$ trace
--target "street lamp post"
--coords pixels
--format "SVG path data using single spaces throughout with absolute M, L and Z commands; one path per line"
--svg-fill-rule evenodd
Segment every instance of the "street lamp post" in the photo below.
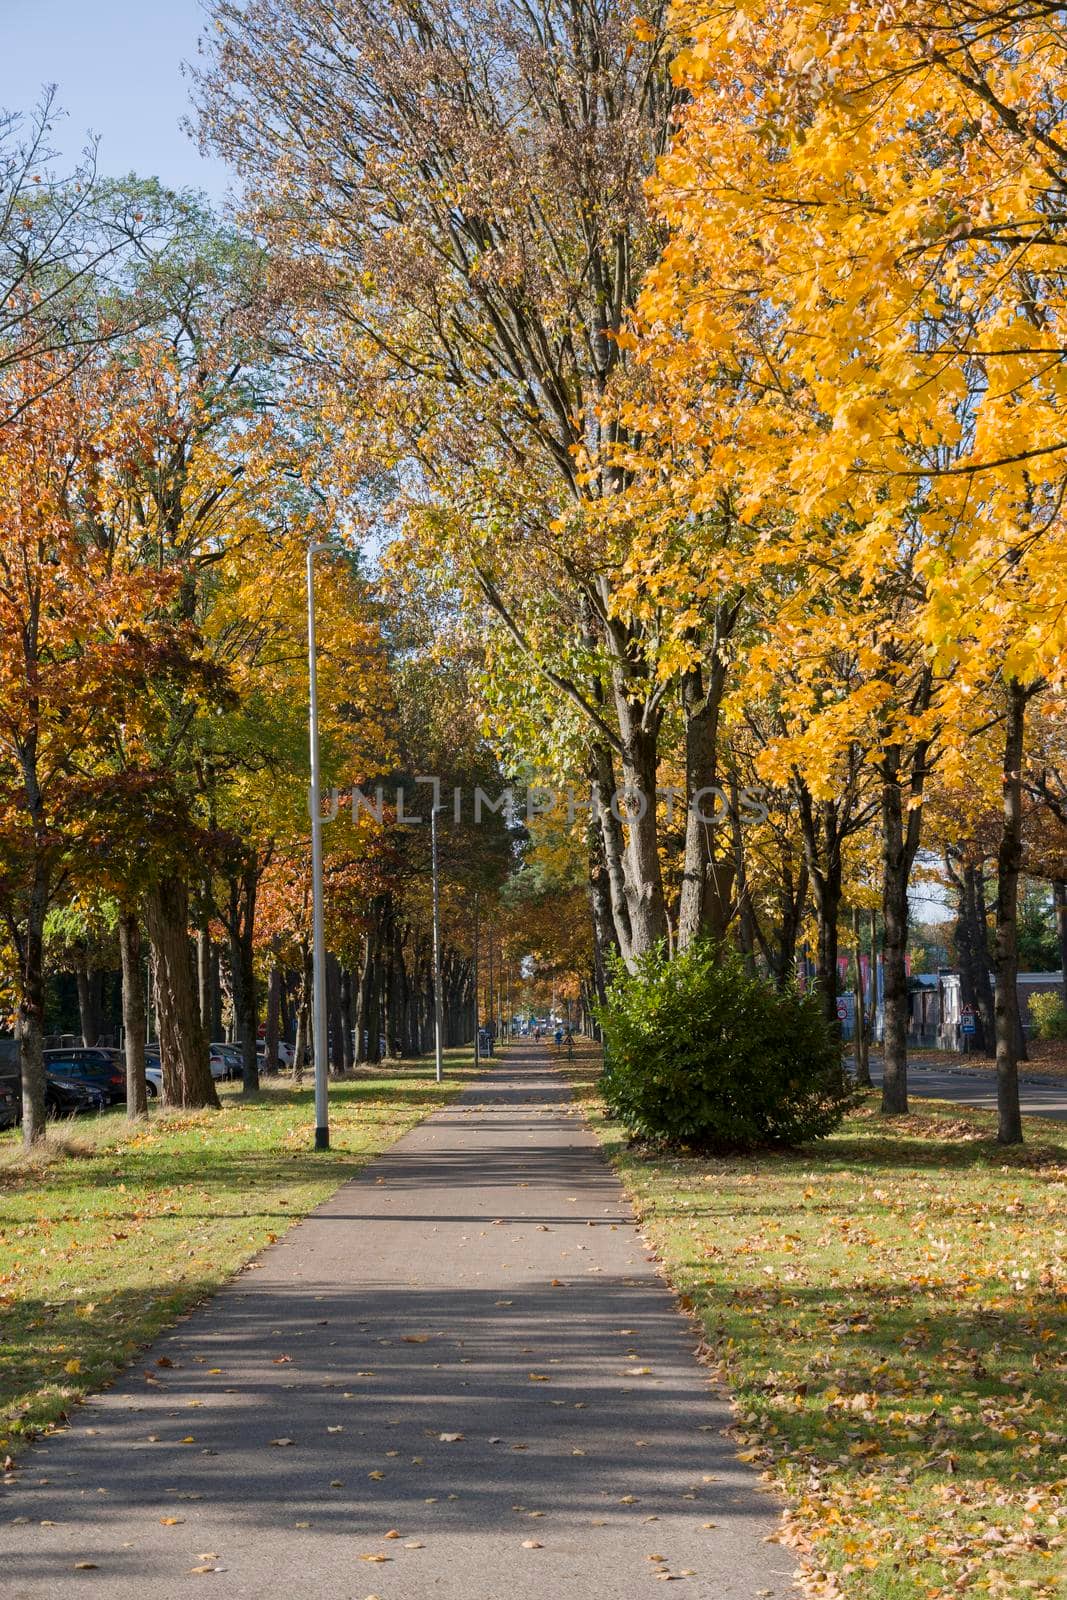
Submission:
M 320 787 L 314 580 L 314 556 L 332 546 L 312 543 L 307 548 L 308 651 L 309 657 L 309 729 L 311 780 L 310 803 L 312 851 L 313 971 L 314 1098 L 315 1106 L 315 1150 L 328 1150 L 329 1143 L 325 971 L 325 947 L 323 897 L 322 830 Z
M 437 817 L 443 807 L 436 805 L 431 808 L 431 855 L 432 877 L 434 981 L 435 1041 L 435 1079 L 440 1084 L 443 1076 L 443 1028 L 442 1021 L 440 908 L 438 862 Z

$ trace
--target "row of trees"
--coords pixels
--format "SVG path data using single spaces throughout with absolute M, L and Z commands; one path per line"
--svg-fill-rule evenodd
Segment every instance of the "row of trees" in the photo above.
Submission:
M 102 184 L 90 161 L 59 179 L 47 159 L 49 113 L 0 129 L 0 577 L 0 865 L 30 1138 L 42 1128 L 43 979 L 49 952 L 104 925 L 121 947 L 128 1039 L 142 1035 L 141 944 L 151 945 L 168 1095 L 180 1104 L 211 1103 L 204 1039 L 220 949 L 249 1087 L 255 1087 L 255 1026 L 265 1007 L 270 1039 L 287 996 L 306 1039 L 307 919 L 302 555 L 308 541 L 341 540 L 320 566 L 327 781 L 342 795 L 403 775 L 491 787 L 498 759 L 524 785 L 574 789 L 566 819 L 538 820 L 517 878 L 515 817 L 450 834 L 447 973 L 452 1035 L 471 1027 L 476 918 L 590 1002 L 613 955 L 633 970 L 651 949 L 728 942 L 784 988 L 808 943 L 826 1016 L 835 1016 L 841 942 L 878 944 L 885 973 L 885 1109 L 906 1110 L 908 896 L 918 861 L 935 856 L 961 907 L 956 938 L 968 993 L 981 1001 L 992 965 L 1002 1139 L 1018 1139 L 1017 907 L 1022 871 L 1051 880 L 1067 906 L 1067 753 L 1064 749 L 1062 154 L 1059 85 L 1067 41 L 1057 8 L 991 0 L 932 0 L 844 10 L 831 0 L 633 7 L 630 1 L 217 0 L 198 83 L 202 133 L 246 180 L 245 232 L 151 183 Z M 342 807 L 327 833 L 334 1048 L 411 1048 L 427 1039 L 429 931 L 425 835 Z M 383 557 L 374 578 L 352 551 L 366 532 Z
M 317 567 L 323 772 L 340 797 L 385 775 L 394 786 L 425 770 L 490 777 L 466 688 L 470 661 L 438 662 L 419 597 L 391 604 L 357 553 L 356 533 L 372 518 L 381 477 L 358 468 L 293 354 L 286 300 L 261 243 L 214 217 L 194 196 L 169 194 L 153 181 L 102 182 L 88 159 L 66 179 L 51 173 L 48 104 L 27 122 L 9 118 L 0 129 L 0 786 L 0 892 L 4 987 L 21 1050 L 24 1137 L 43 1135 L 46 975 L 57 965 L 77 970 L 86 1043 L 101 1032 L 98 972 L 121 964 L 130 1114 L 145 1110 L 146 969 L 150 963 L 166 1100 L 183 1107 L 217 1104 L 207 1058 L 225 989 L 247 1090 L 257 1088 L 257 1027 L 265 1018 L 269 1062 L 287 1021 L 300 1067 L 309 1038 L 310 945 L 304 555 L 308 541 L 333 543 Z M 433 1015 L 426 827 L 397 828 L 390 809 L 377 819 L 340 803 L 327 835 L 331 1050 L 338 1069 L 380 1053 L 425 1049 Z M 488 916 L 513 847 L 504 817 L 484 828 L 449 833 L 444 965 L 449 1033 L 470 1038 L 475 1007 L 473 929 L 463 893 L 482 893 Z
M 1016 912 L 1021 869 L 1065 880 L 1063 398 L 1063 20 L 1059 8 L 1007 0 L 909 0 L 849 9 L 827 0 L 679 0 L 676 5 L 445 0 L 217 0 L 199 87 L 205 137 L 243 173 L 258 231 L 305 314 L 305 366 L 342 438 L 395 478 L 396 568 L 462 598 L 473 631 L 489 616 L 481 690 L 486 717 L 511 767 L 586 786 L 594 803 L 572 832 L 590 886 L 598 969 L 613 950 L 632 968 L 652 946 L 730 939 L 781 983 L 792 982 L 798 942 L 810 928 L 826 1013 L 833 1017 L 844 911 L 876 909 L 885 977 L 885 1110 L 906 1110 L 908 890 L 921 849 L 937 853 L 968 907 L 984 871 L 995 885 L 992 947 L 1001 1139 L 1019 1139 Z M 983 983 L 985 914 L 960 918 L 971 930 L 970 984 Z M 761 788 L 766 813 L 744 805 Z

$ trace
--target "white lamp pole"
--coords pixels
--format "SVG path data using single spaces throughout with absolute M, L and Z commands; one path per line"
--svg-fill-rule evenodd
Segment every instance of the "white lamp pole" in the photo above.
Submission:
M 437 816 L 442 807 L 434 805 L 431 811 L 431 855 L 432 877 L 434 979 L 435 1039 L 435 1079 L 440 1084 L 443 1074 L 443 1024 L 442 1019 L 440 910 L 437 839 Z
M 332 546 L 321 544 L 309 544 L 307 552 L 308 645 L 309 661 L 309 725 L 311 784 L 310 800 L 312 856 L 314 1089 L 315 1111 L 315 1150 L 329 1150 L 329 1141 L 325 972 L 325 946 L 323 900 L 322 831 L 320 792 L 318 708 L 314 586 L 314 556 Z

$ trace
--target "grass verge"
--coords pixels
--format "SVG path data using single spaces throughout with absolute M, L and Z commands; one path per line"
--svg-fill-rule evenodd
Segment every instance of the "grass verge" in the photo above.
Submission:
M 18 1132 L 0 1135 L 0 1453 L 14 1453 L 27 1439 L 60 1419 L 73 1403 L 100 1386 L 182 1311 L 213 1292 L 239 1268 L 430 1112 L 450 1100 L 473 1074 L 469 1052 L 449 1052 L 444 1084 L 435 1084 L 432 1061 L 401 1062 L 331 1085 L 331 1151 L 313 1151 L 313 1089 L 273 1080 L 253 1099 L 245 1100 L 235 1086 L 221 1086 L 222 1111 L 154 1113 L 146 1124 L 131 1127 L 121 1110 L 60 1124 L 44 1146 L 23 1154 Z
M 1065 1349 L 1067 1206 L 1067 1148 L 1063 1124 L 1027 1118 L 1028 1146 L 1010 1153 L 994 1143 L 991 1115 L 927 1100 L 908 1117 L 885 1120 L 869 1097 L 832 1138 L 798 1151 L 716 1159 L 667 1157 L 631 1149 L 597 1097 L 598 1063 L 589 1055 L 572 1068 L 576 1092 L 637 1207 L 643 1229 L 687 1308 L 702 1324 L 707 1360 L 735 1396 L 737 1450 L 786 1496 L 785 1541 L 804 1555 L 804 1585 L 811 1594 L 853 1600 L 942 1600 L 966 1594 L 1045 1600 L 1065 1594 L 1064 1548 L 1067 1531 L 1067 1353 Z

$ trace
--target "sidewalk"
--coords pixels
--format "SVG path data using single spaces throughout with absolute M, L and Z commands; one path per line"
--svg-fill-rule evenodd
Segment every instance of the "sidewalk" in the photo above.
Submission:
M 692 1353 L 693 1336 L 647 1258 L 623 1195 L 542 1050 L 523 1045 L 458 1100 L 423 1123 L 150 1350 L 111 1390 L 74 1413 L 70 1430 L 29 1450 L 2 1504 L 4 1592 L 14 1600 L 87 1594 L 103 1600 L 168 1600 L 201 1583 L 224 1600 L 366 1600 L 637 1600 L 669 1573 L 693 1600 L 745 1600 L 789 1593 L 794 1558 L 767 1538 L 778 1510 L 720 1433 L 730 1418 Z

